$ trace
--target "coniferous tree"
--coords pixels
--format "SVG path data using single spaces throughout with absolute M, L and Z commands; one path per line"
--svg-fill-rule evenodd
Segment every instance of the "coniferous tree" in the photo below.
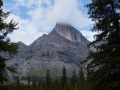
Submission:
M 74 89 L 72 90 L 80 90 L 79 87 L 78 83 L 76 83 Z
M 85 6 L 89 9 L 88 11 L 88 15 L 89 13 L 90 17 L 94 23 L 94 28 L 93 26 L 92 31 L 95 31 L 100 32 L 94 36 L 95 38 L 95 40 L 89 44 L 90 49 L 92 46 L 96 51 L 89 50 L 89 55 L 86 61 L 91 60 L 91 61 L 87 66 L 88 71 L 89 69 L 89 80 L 91 85 L 91 89 L 94 90 L 119 90 L 120 88 L 120 51 L 120 0 L 91 0 L 92 2 Z
M 46 82 L 45 82 L 47 90 L 51 90 L 51 81 L 50 70 L 48 68 L 46 76 Z
M 81 67 L 79 71 L 79 83 L 78 81 L 80 90 L 84 90 L 85 86 L 86 88 L 85 83 L 86 83 L 84 73 L 82 67 Z
M 28 74 L 28 80 L 27 84 L 29 89 L 30 89 L 30 78 Z
M 0 0 L 0 53 L 5 52 L 11 56 L 15 55 L 17 53 L 18 45 L 16 43 L 12 43 L 8 37 L 6 36 L 10 33 L 11 33 L 16 29 L 17 23 L 13 22 L 13 20 L 12 20 L 8 23 L 7 24 L 6 20 L 9 14 L 9 12 L 4 12 L 3 9 L 3 2 L 4 1 Z M 3 76 L 3 72 L 5 69 L 15 72 L 15 69 L 14 68 L 6 67 L 5 60 L 6 62 L 6 58 L 5 58 L 0 55 L 0 90 L 2 90 L 3 82 L 7 80 L 6 77 Z
M 38 86 L 40 90 L 44 87 L 44 83 L 42 79 L 40 79 L 39 83 L 38 81 Z
M 73 90 L 73 88 L 69 83 L 65 83 L 64 87 L 65 88 L 60 90 Z
M 36 81 L 33 81 L 32 84 L 32 90 L 36 90 L 36 85 L 37 85 Z
M 21 90 L 21 83 L 19 78 L 17 78 L 17 79 L 14 83 L 14 85 L 13 90 Z
M 91 86 L 90 87 L 89 76 L 90 75 L 89 70 L 87 70 L 86 79 L 86 85 L 85 83 L 86 89 L 84 90 L 90 90 Z
M 64 88 L 64 84 L 65 85 L 67 81 L 66 74 L 66 69 L 64 65 L 63 67 L 61 80 L 61 84 L 62 88 Z
M 60 90 L 61 89 L 59 81 L 56 79 L 55 78 L 54 85 L 54 90 Z
M 75 70 L 73 70 L 72 79 L 71 77 L 71 82 L 70 82 L 73 87 L 75 87 L 75 85 L 77 82 L 76 74 Z

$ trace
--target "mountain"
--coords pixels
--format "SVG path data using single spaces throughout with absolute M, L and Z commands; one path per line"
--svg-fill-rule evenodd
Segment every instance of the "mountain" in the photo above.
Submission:
M 45 34 L 40 37 L 36 40 L 30 45 L 28 46 L 21 42 L 18 42 L 19 46 L 19 51 L 17 55 L 16 55 L 8 61 L 6 63 L 11 66 L 16 68 L 18 72 L 18 74 L 17 75 L 21 77 L 27 77 L 28 73 L 31 76 L 37 75 L 36 76 L 44 77 L 46 73 L 46 69 L 50 69 L 53 76 L 54 77 L 61 75 L 61 71 L 63 67 L 64 66 L 65 66 L 68 72 L 68 75 L 72 74 L 70 72 L 74 70 L 74 69 L 78 72 L 80 66 L 85 66 L 79 64 L 87 56 L 88 48 L 87 50 L 87 45 L 89 42 L 79 31 L 72 26 L 68 24 L 57 23 L 56 25 L 51 32 L 47 35 Z

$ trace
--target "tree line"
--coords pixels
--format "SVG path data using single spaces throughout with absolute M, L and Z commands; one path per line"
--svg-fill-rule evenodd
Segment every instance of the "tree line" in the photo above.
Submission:
M 31 82 L 30 77 L 28 74 L 28 78 L 26 82 L 19 81 L 21 80 L 19 78 L 15 81 L 11 83 L 8 82 L 4 83 L 4 88 L 7 90 L 90 90 L 90 88 L 87 82 L 87 78 L 86 80 L 85 77 L 82 67 L 80 69 L 78 75 L 77 74 L 75 70 L 74 69 L 71 77 L 68 81 L 66 73 L 67 72 L 65 67 L 63 67 L 61 79 L 60 77 L 60 80 L 57 79 L 57 77 L 54 81 L 51 77 L 50 71 L 48 68 L 45 79 L 44 81 L 42 78 L 38 81 L 40 82 L 32 81 Z

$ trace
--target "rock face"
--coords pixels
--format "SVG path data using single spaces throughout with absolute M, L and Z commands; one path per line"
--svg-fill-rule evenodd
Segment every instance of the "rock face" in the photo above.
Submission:
M 82 43 L 86 45 L 88 42 L 89 41 L 85 39 L 87 38 L 83 37 L 83 35 L 81 33 L 72 26 L 68 24 L 56 24 L 56 27 L 53 29 L 62 36 L 69 40 L 73 42 L 77 42 Z
M 21 42 L 19 42 L 19 52 L 15 57 L 10 60 L 6 62 L 9 65 L 15 67 L 18 71 L 18 75 L 22 76 L 26 76 L 28 74 L 40 76 L 40 72 L 39 75 L 36 72 L 40 71 L 43 72 L 42 70 L 49 69 L 56 70 L 56 73 L 59 73 L 60 69 L 61 71 L 64 65 L 68 71 L 73 71 L 74 69 L 77 71 L 78 71 L 80 66 L 83 66 L 79 63 L 87 56 L 88 48 L 87 50 L 87 45 L 89 42 L 81 33 L 72 26 L 68 24 L 64 24 L 58 23 L 56 25 L 51 32 L 47 35 L 45 34 L 40 37 L 31 44 L 32 45 L 27 46 Z

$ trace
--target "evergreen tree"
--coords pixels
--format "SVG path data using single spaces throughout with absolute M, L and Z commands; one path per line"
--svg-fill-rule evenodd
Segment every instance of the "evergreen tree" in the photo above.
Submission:
M 75 85 L 75 88 L 72 90 L 80 90 L 77 82 Z
M 29 89 L 30 89 L 30 78 L 28 74 L 28 80 L 27 84 Z
M 52 90 L 60 90 L 61 89 L 59 81 L 56 79 L 55 78 L 54 85 L 54 89 Z
M 81 68 L 79 71 L 79 86 L 80 90 L 84 90 L 85 86 L 86 88 L 85 83 L 86 83 L 84 73 L 82 67 Z
M 13 20 L 12 20 L 8 23 L 7 24 L 6 20 L 9 14 L 9 12 L 4 12 L 3 9 L 3 2 L 4 1 L 0 0 L 0 53 L 5 52 L 8 54 L 12 56 L 16 54 L 17 53 L 18 45 L 16 43 L 12 43 L 8 37 L 7 36 L 8 34 L 13 32 L 13 31 L 17 29 L 17 27 L 16 29 L 17 23 L 13 22 Z M 4 72 L 6 68 L 7 69 L 11 71 L 15 72 L 15 69 L 14 68 L 6 67 L 5 60 L 6 62 L 6 58 L 5 58 L 0 55 L 0 90 L 2 90 L 3 84 L 3 82 L 7 80 L 3 75 L 3 70 Z
M 93 51 L 91 50 L 89 51 L 89 55 L 85 61 L 89 61 L 90 63 L 87 66 L 87 70 L 88 69 L 90 74 L 89 77 L 90 82 L 92 90 L 119 90 L 120 88 L 120 0 L 91 0 L 92 2 L 85 6 L 89 9 L 88 12 L 89 16 L 92 20 L 94 22 L 94 26 L 91 31 L 95 31 L 99 32 L 98 34 L 94 35 L 95 39 L 95 40 L 88 45 L 90 49 L 92 47 L 97 51 Z M 90 61 L 88 60 L 91 60 L 91 63 Z
M 44 83 L 42 79 L 40 79 L 39 83 L 38 81 L 38 86 L 39 90 L 41 90 L 45 87 Z
M 48 68 L 46 76 L 46 83 L 45 81 L 46 85 L 47 90 L 51 90 L 51 79 L 50 74 L 50 70 Z
M 21 90 L 21 83 L 19 78 L 17 78 L 17 79 L 14 83 L 14 85 L 13 90 Z
M 70 84 L 69 83 L 65 83 L 64 87 L 65 88 L 60 90 L 74 90 L 72 88 L 74 87 L 70 86 Z
M 34 82 L 33 80 L 32 85 L 32 90 L 36 90 L 36 85 L 37 85 L 35 80 Z
M 73 72 L 71 80 L 71 84 L 74 88 L 75 86 L 75 85 L 77 82 L 76 73 L 74 69 Z
M 90 75 L 89 70 L 87 70 L 86 81 L 86 85 L 84 86 L 86 86 L 85 90 L 90 90 L 91 86 L 90 87 L 89 76 Z
M 41 87 L 45 86 L 44 85 L 44 83 L 42 79 L 40 79 L 39 83 L 38 81 L 38 86 Z
M 65 85 L 67 81 L 66 74 L 66 69 L 64 65 L 63 67 L 61 80 L 61 84 L 62 88 L 64 88 L 64 84 Z

